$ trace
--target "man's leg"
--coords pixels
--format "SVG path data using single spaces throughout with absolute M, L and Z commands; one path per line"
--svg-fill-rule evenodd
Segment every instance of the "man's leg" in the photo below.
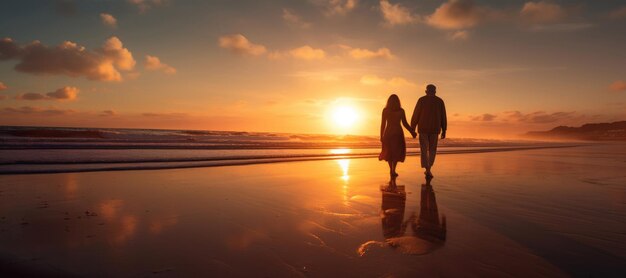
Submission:
M 428 134 L 424 134 L 420 133 L 419 136 L 420 149 L 421 163 L 421 167 L 424 168 L 429 169 L 430 167 L 428 152 L 429 141 L 428 138 Z
M 437 150 L 438 138 L 438 134 L 429 134 L 428 137 L 429 160 L 429 165 L 432 167 L 434 164 Z

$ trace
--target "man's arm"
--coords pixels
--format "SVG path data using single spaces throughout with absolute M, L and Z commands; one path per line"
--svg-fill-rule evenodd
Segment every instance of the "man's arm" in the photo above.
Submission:
M 447 117 L 446 113 L 445 104 L 442 99 L 441 104 L 442 105 L 441 124 L 442 132 L 441 139 L 445 139 L 446 135 L 447 127 Z
M 416 104 L 414 111 L 412 115 L 411 121 L 411 125 L 410 125 L 412 130 L 415 130 L 417 125 L 418 124 L 421 111 L 421 98 Z

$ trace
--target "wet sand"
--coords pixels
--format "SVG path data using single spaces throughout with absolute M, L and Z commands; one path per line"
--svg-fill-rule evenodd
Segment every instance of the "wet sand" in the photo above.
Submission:
M 399 168 L 395 186 L 390 187 L 386 164 L 371 158 L 313 161 L 186 169 L 19 175 L 0 175 L 0 272 L 68 276 L 157 276 L 352 277 L 403 277 L 570 276 L 623 277 L 626 271 L 626 146 L 614 144 L 569 148 L 444 155 L 438 156 L 434 170 L 435 177 L 429 184 L 424 178 L 416 157 L 410 156 Z

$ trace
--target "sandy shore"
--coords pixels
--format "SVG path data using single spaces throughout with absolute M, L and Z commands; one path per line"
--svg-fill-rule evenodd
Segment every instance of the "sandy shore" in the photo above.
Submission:
M 0 176 L 0 272 L 60 275 L 124 277 L 131 276 L 233 276 L 278 277 L 286 276 L 401 277 L 570 276 L 622 277 L 626 271 L 626 150 L 622 145 L 444 155 L 438 157 L 432 183 L 426 184 L 416 156 L 400 165 L 396 188 L 389 188 L 386 164 L 370 158 L 297 162 L 220 167 L 145 171 L 123 171 Z

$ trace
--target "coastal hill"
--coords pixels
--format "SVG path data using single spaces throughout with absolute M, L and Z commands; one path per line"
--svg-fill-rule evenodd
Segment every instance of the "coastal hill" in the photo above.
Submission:
M 570 139 L 581 140 L 604 141 L 626 141 L 626 121 L 618 121 L 620 122 L 585 124 L 579 127 L 558 126 L 548 131 L 533 131 L 526 133 L 526 137 L 537 139 Z

